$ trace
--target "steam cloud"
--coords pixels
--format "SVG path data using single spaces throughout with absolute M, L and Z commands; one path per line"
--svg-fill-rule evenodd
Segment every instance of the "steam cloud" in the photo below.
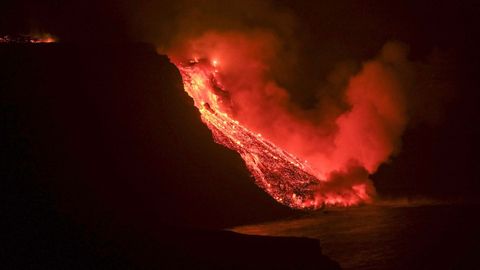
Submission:
M 179 62 L 194 58 L 218 61 L 219 76 L 223 85 L 228 92 L 224 97 L 225 110 L 241 123 L 301 159 L 307 161 L 320 179 L 325 180 L 318 192 L 319 198 L 324 200 L 327 193 L 335 193 L 341 196 L 368 200 L 374 196 L 375 190 L 368 176 L 399 150 L 402 135 L 407 123 L 406 92 L 411 83 L 411 65 L 407 59 L 407 48 L 400 43 L 388 42 L 373 60 L 367 61 L 356 72 L 341 65 L 326 78 L 335 86 L 335 95 L 325 95 L 320 88 L 315 96 L 315 104 L 306 108 L 297 103 L 292 96 L 296 89 L 287 90 L 278 80 L 294 68 L 302 68 L 295 65 L 299 56 L 298 45 L 294 37 L 295 22 L 291 14 L 265 2 L 236 3 L 234 8 L 226 8 L 219 2 L 209 1 L 182 12 L 176 22 L 176 32 L 161 43 L 160 49 Z M 180 2 L 178 7 L 183 7 L 184 2 Z M 256 14 L 269 15 L 261 17 Z M 230 11 L 225 15 L 224 10 Z
M 327 183 L 319 190 L 319 196 L 326 192 L 335 192 L 347 196 L 370 197 L 375 192 L 367 174 L 375 172 L 380 164 L 386 161 L 398 148 L 401 135 L 407 122 L 403 80 L 407 78 L 409 67 L 404 46 L 394 43 L 386 44 L 377 58 L 365 63 L 360 72 L 350 78 L 343 98 L 348 106 L 347 110 L 334 109 L 339 113 L 332 114 L 330 118 L 317 121 L 314 116 L 322 113 L 325 105 L 332 107 L 332 104 L 320 104 L 315 109 L 306 111 L 291 101 L 288 90 L 281 87 L 271 76 L 270 65 L 275 62 L 281 42 L 272 32 L 255 30 L 248 32 L 206 32 L 200 37 L 179 42 L 169 54 L 181 59 L 188 59 L 192 57 L 214 59 L 219 62 L 221 82 L 229 92 L 228 97 L 224 102 L 235 119 L 301 159 L 308 161 L 320 179 L 326 179 Z

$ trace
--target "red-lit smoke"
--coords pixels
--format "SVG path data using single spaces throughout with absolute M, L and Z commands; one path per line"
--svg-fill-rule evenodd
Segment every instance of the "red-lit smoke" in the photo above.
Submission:
M 262 137 L 300 160 L 317 179 L 320 184 L 315 187 L 314 209 L 324 204 L 331 205 L 350 205 L 371 201 L 375 193 L 374 187 L 368 177 L 398 149 L 400 138 L 407 122 L 406 107 L 404 95 L 405 75 L 408 65 L 405 49 L 401 45 L 393 43 L 387 43 L 376 58 L 363 64 L 360 72 L 350 78 L 344 93 L 343 102 L 349 105 L 347 109 L 336 108 L 334 104 L 321 100 L 315 109 L 303 109 L 291 100 L 289 92 L 276 82 L 271 73 L 272 65 L 279 56 L 280 40 L 270 31 L 252 30 L 239 32 L 233 31 L 225 32 L 209 31 L 197 37 L 181 39 L 167 52 L 175 63 L 206 62 L 205 68 L 213 70 L 215 85 L 222 86 L 217 90 L 211 90 L 218 102 L 207 106 L 215 105 L 219 111 L 224 113 L 252 132 L 261 134 Z M 323 114 L 327 111 L 331 111 L 326 118 Z M 303 208 L 300 204 L 293 207 Z M 275 196 L 278 201 L 283 201 Z

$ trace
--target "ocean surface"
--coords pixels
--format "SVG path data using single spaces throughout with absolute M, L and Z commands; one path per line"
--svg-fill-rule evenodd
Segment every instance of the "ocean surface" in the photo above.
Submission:
M 343 269 L 480 269 L 480 221 L 477 217 L 480 213 L 480 206 L 471 204 L 455 204 L 435 202 L 386 202 L 373 205 L 345 208 L 334 208 L 316 212 L 308 213 L 290 219 L 260 224 L 235 227 L 232 231 L 247 234 L 275 236 L 287 236 L 306 237 L 319 239 L 323 253 L 339 263 Z

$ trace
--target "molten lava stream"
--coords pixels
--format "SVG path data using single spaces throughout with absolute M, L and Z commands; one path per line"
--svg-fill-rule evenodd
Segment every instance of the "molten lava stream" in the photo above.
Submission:
M 225 104 L 228 93 L 221 84 L 219 80 L 215 62 L 192 60 L 186 63 L 175 63 L 181 72 L 185 90 L 194 100 L 194 104 L 199 110 L 202 120 L 212 132 L 214 141 L 238 152 L 241 156 L 255 179 L 256 184 L 262 188 L 277 201 L 292 208 L 301 209 L 316 209 L 325 205 L 341 205 L 345 206 L 358 203 L 358 199 L 344 198 L 338 194 L 334 194 L 319 196 L 319 191 L 324 181 L 316 177 L 314 172 L 307 164 L 256 133 L 243 126 L 226 113 L 230 108 Z

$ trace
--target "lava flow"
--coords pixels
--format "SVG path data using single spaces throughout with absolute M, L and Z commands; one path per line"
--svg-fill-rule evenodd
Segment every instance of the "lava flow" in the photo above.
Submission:
M 320 197 L 318 192 L 326 181 L 318 178 L 310 167 L 307 161 L 303 161 L 274 144 L 257 133 L 253 132 L 231 117 L 228 113 L 228 98 L 224 98 L 228 93 L 223 87 L 219 79 L 216 59 L 210 62 L 206 59 L 200 60 L 196 59 L 183 63 L 179 62 L 175 63 L 179 69 L 182 76 L 185 90 L 193 99 L 195 105 L 199 110 L 203 121 L 210 129 L 216 142 L 238 152 L 241 156 L 255 179 L 256 184 L 270 194 L 275 200 L 292 208 L 303 209 L 316 209 L 325 205 L 339 205 L 346 206 L 356 204 L 367 199 L 368 195 L 362 191 L 358 192 L 364 196 L 343 196 L 336 193 L 324 194 Z M 357 190 L 365 187 L 358 185 Z
M 402 134 L 407 122 L 406 103 L 404 92 L 407 86 L 409 65 L 404 47 L 395 43 L 387 43 L 373 60 L 364 62 L 358 73 L 346 77 L 344 88 L 338 90 L 337 102 L 327 98 L 319 101 L 313 109 L 306 109 L 299 106 L 291 99 L 290 93 L 278 83 L 273 64 L 281 64 L 280 41 L 275 35 L 267 31 L 239 32 L 222 32 L 210 31 L 196 38 L 180 38 L 168 53 L 182 75 L 185 91 L 194 99 L 194 104 L 199 110 L 202 120 L 212 132 L 215 141 L 239 153 L 254 177 L 257 184 L 279 202 L 293 208 L 302 209 L 315 209 L 325 206 L 348 206 L 371 202 L 375 196 L 375 189 L 369 176 L 398 151 Z

